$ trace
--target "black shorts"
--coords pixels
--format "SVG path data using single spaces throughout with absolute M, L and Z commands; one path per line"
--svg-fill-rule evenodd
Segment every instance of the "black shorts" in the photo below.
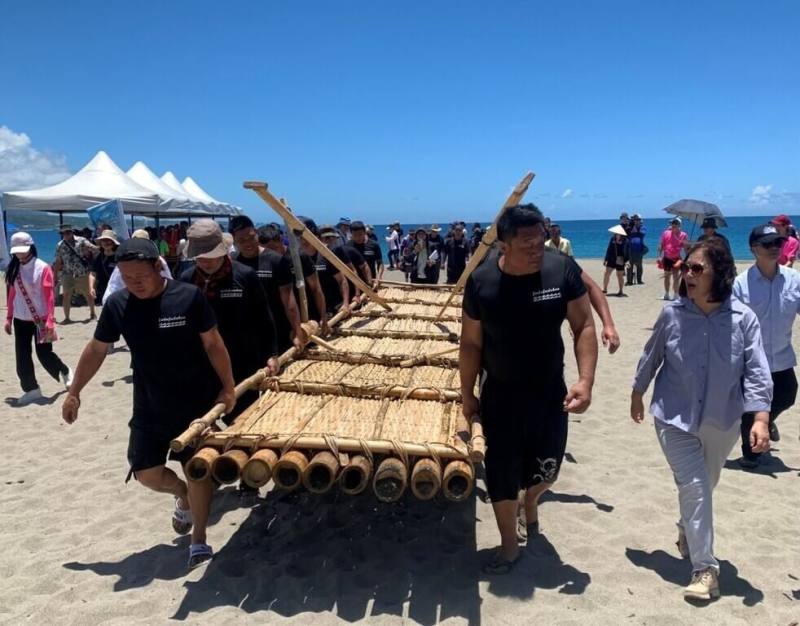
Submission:
M 674 269 L 674 265 L 680 260 L 678 259 L 671 259 L 663 256 L 662 261 L 663 269 L 666 271 L 670 271 Z
M 485 462 L 488 494 L 492 501 L 516 500 L 520 491 L 544 482 L 553 483 L 557 479 L 565 451 L 568 431 L 568 418 L 562 407 L 566 391 L 563 381 L 548 391 L 535 392 L 521 385 L 510 385 L 487 379 L 483 386 L 480 399 L 481 415 L 487 447 Z
M 130 435 L 127 455 L 130 468 L 129 479 L 130 474 L 162 465 L 169 459 L 177 461 L 183 465 L 192 457 L 195 452 L 194 448 L 188 447 L 178 453 L 170 451 L 170 443 L 174 438 L 183 433 L 188 425 L 177 427 L 147 426 L 136 423 L 130 423 Z

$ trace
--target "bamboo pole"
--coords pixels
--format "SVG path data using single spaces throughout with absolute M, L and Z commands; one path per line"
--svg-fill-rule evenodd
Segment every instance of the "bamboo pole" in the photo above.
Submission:
M 307 450 L 329 450 L 331 439 L 316 435 L 280 435 L 256 441 L 252 435 L 237 433 L 227 433 L 223 432 L 211 432 L 204 437 L 203 444 L 208 446 L 221 447 L 230 442 L 230 445 L 245 448 L 252 447 L 254 443 L 260 448 L 282 449 L 291 439 L 293 447 Z M 470 459 L 470 452 L 465 443 L 455 436 L 450 444 L 436 443 L 422 444 L 404 441 L 401 445 L 402 449 L 409 456 L 423 457 L 431 455 L 431 450 L 442 459 Z M 350 437 L 334 437 L 333 440 L 340 452 L 353 453 L 362 453 L 364 440 Z M 365 442 L 372 454 L 394 454 L 396 449 L 390 440 L 370 439 Z
M 300 257 L 299 243 L 295 235 L 288 222 L 284 218 L 284 223 L 286 227 L 290 254 L 294 271 L 295 287 L 297 288 L 299 303 L 301 322 L 308 322 L 308 300 L 306 287 Z M 279 201 L 286 206 L 288 211 L 288 203 L 283 197 Z
M 388 312 L 373 310 L 363 311 L 359 310 L 352 313 L 352 317 L 376 318 L 401 319 L 413 319 L 425 321 L 436 322 L 444 321 L 461 322 L 461 318 L 460 309 L 457 314 L 438 315 L 428 314 Z
M 421 500 L 429 500 L 433 498 L 440 489 L 442 480 L 442 472 L 440 464 L 436 459 L 430 458 L 421 458 L 415 464 L 411 474 L 410 487 L 415 496 Z
M 321 494 L 327 492 L 333 486 L 340 468 L 339 460 L 331 451 L 321 451 L 314 455 L 308 464 L 303 474 L 302 479 L 303 484 L 309 492 L 316 494 Z
M 217 403 L 205 415 L 191 423 L 183 433 L 171 441 L 170 449 L 178 453 L 188 446 L 191 442 L 199 437 L 220 418 L 224 415 L 225 407 L 223 403 Z M 258 388 L 268 376 L 267 370 L 261 369 L 235 386 L 235 396 L 237 400 L 247 391 L 254 388 Z M 278 362 L 281 367 L 301 352 L 292 347 L 278 357 Z M 319 332 L 319 326 L 316 321 L 303 322 L 303 327 L 309 336 L 314 335 Z
M 368 458 L 362 455 L 354 455 L 350 459 L 348 464 L 343 467 L 339 477 L 340 490 L 347 495 L 356 495 L 362 492 L 368 487 L 372 473 L 372 463 Z
M 424 363 L 430 365 L 446 367 L 455 367 L 458 362 L 458 357 L 438 356 L 418 357 L 414 360 L 401 360 L 400 356 L 373 355 L 368 353 L 359 353 L 315 351 L 303 355 L 303 359 L 321 361 L 332 361 L 359 365 L 364 364 L 375 364 L 390 367 L 398 367 L 407 368 Z M 404 362 L 409 364 L 403 366 Z
M 392 308 L 368 285 L 332 252 L 316 236 L 309 232 L 306 228 L 282 202 L 268 191 L 268 186 L 265 182 L 253 181 L 245 181 L 244 187 L 252 190 L 285 220 L 287 224 L 320 253 L 324 257 L 341 271 L 373 301 L 379 304 L 389 312 Z
M 381 462 L 375 472 L 373 480 L 373 490 L 378 500 L 388 503 L 397 501 L 402 495 L 406 488 L 407 484 L 408 469 L 400 459 L 393 457 L 388 457 Z
M 277 455 L 274 450 L 268 449 L 259 449 L 252 455 L 243 469 L 241 478 L 244 483 L 253 488 L 259 488 L 267 484 L 272 477 L 274 467 L 278 460 Z
M 215 458 L 211 466 L 211 472 L 213 477 L 221 484 L 230 484 L 236 482 L 239 478 L 243 469 L 247 463 L 249 458 L 248 454 L 244 451 L 240 449 L 232 449 Z
M 338 329 L 337 334 L 343 336 L 360 336 L 372 338 L 416 339 L 417 340 L 440 340 L 452 342 L 458 342 L 459 339 L 458 334 L 451 332 L 442 332 L 400 331 L 393 331 L 369 329 L 347 328 Z
M 290 450 L 281 455 L 273 470 L 273 480 L 277 487 L 288 490 L 292 490 L 298 487 L 302 481 L 302 476 L 308 464 L 308 459 L 304 453 L 298 450 Z
M 211 476 L 211 467 L 214 461 L 220 454 L 218 450 L 212 447 L 204 447 L 192 456 L 186 464 L 184 469 L 186 477 L 192 481 L 203 481 Z
M 358 397 L 379 398 L 389 397 L 393 398 L 438 401 L 461 402 L 461 391 L 428 387 L 410 387 L 399 385 L 376 384 L 372 385 L 360 385 L 345 383 L 312 382 L 288 380 L 269 380 L 260 388 L 263 390 L 267 389 L 319 395 L 342 395 Z
M 442 308 L 436 320 L 440 319 L 443 314 L 455 295 L 463 290 L 468 278 L 485 257 L 491 246 L 497 238 L 497 233 L 496 224 L 508 208 L 519 204 L 526 192 L 535 175 L 533 172 L 528 172 L 513 190 L 487 230 L 482 239 L 481 244 L 474 254 L 472 255 L 449 296 L 447 301 Z
M 420 355 L 404 360 L 399 363 L 399 367 L 411 367 L 426 362 L 430 360 L 434 360 L 445 355 L 450 354 L 459 350 L 459 346 L 455 345 L 443 350 L 424 355 Z
M 470 464 L 464 461 L 456 460 L 447 464 L 444 471 L 442 485 L 442 492 L 448 500 L 459 502 L 466 500 L 472 492 L 474 485 L 474 469 Z
M 484 435 L 481 421 L 479 415 L 474 415 L 471 421 L 471 435 L 469 444 L 470 454 L 470 459 L 474 462 L 478 463 L 482 461 L 485 456 L 486 446 L 486 440 Z
M 441 284 L 432 284 L 410 283 L 387 280 L 381 280 L 378 286 L 384 286 L 396 288 L 403 288 L 411 290 L 423 290 L 427 289 L 442 290 L 447 290 L 452 289 L 453 285 Z

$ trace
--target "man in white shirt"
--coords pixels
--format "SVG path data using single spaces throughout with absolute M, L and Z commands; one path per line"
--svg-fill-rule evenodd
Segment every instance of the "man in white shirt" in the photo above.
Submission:
M 571 243 L 567 238 L 561 237 L 561 232 L 560 225 L 556 223 L 551 223 L 549 231 L 550 233 L 550 238 L 545 242 L 545 246 L 551 248 L 555 249 L 571 257 L 574 256 Z
M 797 360 L 792 345 L 792 326 L 796 316 L 800 313 L 800 274 L 791 268 L 779 265 L 778 260 L 785 239 L 771 223 L 754 228 L 750 235 L 749 243 L 756 260 L 754 265 L 736 278 L 732 294 L 755 312 L 760 324 L 763 343 L 774 385 L 769 427 L 771 441 L 778 441 L 780 437 L 775 421 L 779 414 L 793 406 L 796 399 L 798 384 L 794 370 Z M 742 456 L 738 463 L 745 469 L 754 469 L 760 464 L 760 455 L 752 451 L 749 442 L 749 435 L 753 422 L 753 414 L 747 413 L 742 417 Z

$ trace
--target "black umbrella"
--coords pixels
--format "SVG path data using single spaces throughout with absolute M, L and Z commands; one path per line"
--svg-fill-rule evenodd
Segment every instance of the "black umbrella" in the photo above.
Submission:
M 695 226 L 700 226 L 704 220 L 710 218 L 714 219 L 717 227 L 727 227 L 727 223 L 718 206 L 707 202 L 690 199 L 682 199 L 666 207 L 664 211 L 670 214 L 675 215 L 692 222 Z

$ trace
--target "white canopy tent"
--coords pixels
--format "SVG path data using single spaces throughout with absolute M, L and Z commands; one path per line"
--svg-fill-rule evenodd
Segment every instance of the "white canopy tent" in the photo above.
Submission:
M 3 210 L 18 210 L 47 211 L 60 213 L 81 212 L 95 205 L 114 199 L 119 200 L 125 213 L 139 215 L 152 215 L 158 212 L 160 201 L 158 194 L 134 181 L 123 172 L 104 151 L 100 151 L 84 167 L 71 177 L 57 184 L 40 189 L 6 192 L 2 194 Z
M 225 203 L 220 202 L 211 196 L 203 189 L 199 185 L 193 178 L 187 176 L 181 183 L 182 187 L 196 197 L 203 199 L 204 202 L 221 207 L 232 215 L 241 214 L 241 208 Z
M 119 200 L 125 214 L 155 217 L 202 216 L 231 216 L 240 212 L 225 204 L 207 200 L 184 189 L 176 177 L 170 172 L 160 179 L 142 162 L 138 162 L 126 173 L 103 151 L 99 151 L 83 168 L 69 178 L 55 185 L 39 189 L 7 192 L 2 194 L 2 211 L 17 210 L 45 211 L 56 213 L 61 217 L 66 213 L 82 213 L 92 206 L 112 200 Z
M 162 201 L 162 205 L 166 214 L 197 215 L 203 215 L 215 213 L 210 203 L 196 201 L 184 192 L 173 189 L 163 181 L 141 161 L 137 161 L 127 172 L 128 176 L 144 187 L 158 194 Z

